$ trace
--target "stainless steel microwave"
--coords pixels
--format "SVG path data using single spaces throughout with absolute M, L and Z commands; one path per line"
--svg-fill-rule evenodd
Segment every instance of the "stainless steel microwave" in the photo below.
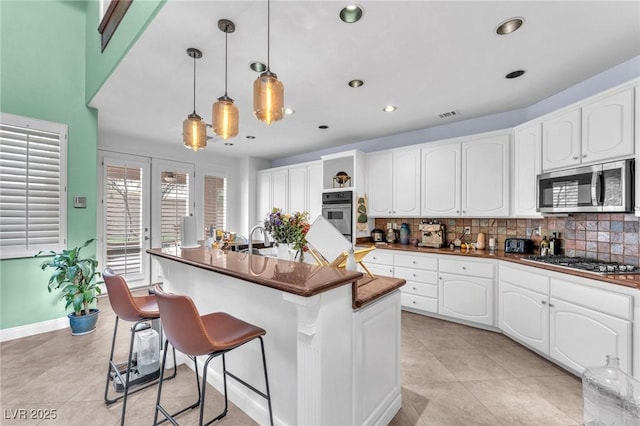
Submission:
M 554 213 L 595 212 L 633 212 L 633 205 L 635 162 L 630 159 L 541 174 L 537 178 L 537 210 L 541 212 Z

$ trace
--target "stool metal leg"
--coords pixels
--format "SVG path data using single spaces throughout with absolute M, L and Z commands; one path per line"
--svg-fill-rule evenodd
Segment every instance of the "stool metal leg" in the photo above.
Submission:
M 164 371 L 160 371 L 160 379 L 153 380 L 130 391 L 130 373 L 132 366 L 133 350 L 135 335 L 138 325 L 142 323 L 151 320 L 145 318 L 135 322 L 131 329 L 131 333 L 128 357 L 126 366 L 125 375 L 123 376 L 118 366 L 113 360 L 119 320 L 119 316 L 116 316 L 108 369 L 106 381 L 104 399 L 107 406 L 112 404 L 122 399 L 123 403 L 121 417 L 121 425 L 124 426 L 125 422 L 127 400 L 129 395 L 145 389 L 158 383 L 158 380 L 163 380 Z M 108 397 L 109 389 L 109 382 L 116 379 L 116 376 L 119 380 L 123 387 L 123 394 L 112 399 Z M 177 373 L 177 369 L 175 353 L 175 348 L 173 348 L 174 371 L 172 375 L 164 379 L 167 380 L 174 378 Z M 163 359 L 166 359 L 166 347 Z M 111 376 L 113 371 L 113 379 Z

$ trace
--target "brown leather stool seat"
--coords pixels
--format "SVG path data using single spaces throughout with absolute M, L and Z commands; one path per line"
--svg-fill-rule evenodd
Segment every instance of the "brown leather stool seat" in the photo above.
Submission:
M 160 383 L 158 390 L 154 420 L 154 425 L 158 423 L 158 411 L 166 417 L 161 422 L 168 420 L 173 424 L 177 425 L 174 417 L 192 408 L 200 406 L 199 425 L 203 425 L 204 402 L 207 380 L 208 366 L 211 360 L 218 356 L 222 355 L 222 366 L 225 404 L 222 413 L 206 423 L 206 425 L 223 418 L 227 413 L 228 409 L 227 388 L 227 375 L 239 382 L 267 400 L 270 422 L 273 426 L 273 420 L 263 338 L 267 331 L 223 312 L 212 313 L 201 316 L 191 299 L 187 296 L 167 293 L 156 287 L 155 291 L 166 340 L 176 349 L 194 360 L 196 378 L 198 389 L 198 400 L 193 404 L 173 414 L 169 414 L 161 405 L 162 380 L 166 355 L 165 351 L 161 367 Z M 258 338 L 260 342 L 265 380 L 266 392 L 262 392 L 226 370 L 225 355 L 226 353 L 247 343 Z M 204 365 L 202 388 L 198 377 L 198 366 L 195 356 L 208 355 Z
M 121 419 L 121 425 L 125 424 L 125 420 L 127 400 L 129 395 L 156 384 L 159 380 L 153 380 L 136 387 L 130 381 L 130 376 L 127 372 L 131 371 L 135 366 L 133 358 L 133 350 L 135 334 L 140 324 L 159 319 L 160 315 L 155 295 L 139 296 L 132 296 L 125 279 L 109 268 L 103 270 L 103 276 L 111 306 L 116 316 L 111 348 L 104 396 L 105 404 L 109 405 L 123 399 Z M 125 369 L 125 364 L 116 364 L 113 359 L 119 319 L 135 323 L 131 328 L 131 334 L 128 358 Z M 109 398 L 109 384 L 117 377 L 123 388 L 123 394 L 114 398 Z M 177 370 L 175 364 L 173 374 L 165 379 L 174 378 Z M 174 361 L 175 359 L 175 348 L 174 351 Z

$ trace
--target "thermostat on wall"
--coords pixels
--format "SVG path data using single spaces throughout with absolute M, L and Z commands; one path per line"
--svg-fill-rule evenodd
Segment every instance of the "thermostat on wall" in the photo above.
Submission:
M 82 196 L 75 196 L 74 199 L 74 208 L 86 208 L 86 197 Z

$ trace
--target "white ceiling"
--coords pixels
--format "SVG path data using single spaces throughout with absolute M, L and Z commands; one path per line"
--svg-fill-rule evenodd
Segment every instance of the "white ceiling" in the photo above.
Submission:
M 206 150 L 228 156 L 250 156 L 274 159 L 525 107 L 640 54 L 640 1 L 613 1 L 357 1 L 364 9 L 364 16 L 358 23 L 344 24 L 337 14 L 349 1 L 271 1 L 271 68 L 285 85 L 285 104 L 297 112 L 267 127 L 252 116 L 252 87 L 257 74 L 248 68 L 251 61 L 267 62 L 267 1 L 193 1 L 169 0 L 91 102 L 99 111 L 99 137 L 119 137 L 148 140 L 181 148 L 182 121 L 193 109 L 193 61 L 185 52 L 191 46 L 203 50 L 203 58 L 197 61 L 197 113 L 211 123 L 211 104 L 224 93 L 224 34 L 216 25 L 222 17 L 235 22 L 237 31 L 229 35 L 229 69 L 228 92 L 240 110 L 240 134 L 226 147 L 218 136 L 210 141 Z M 524 17 L 525 24 L 513 34 L 501 37 L 494 32 L 498 24 L 511 17 Z M 527 74 L 511 81 L 503 78 L 508 72 L 524 69 Z M 364 79 L 365 85 L 356 89 L 347 86 L 349 79 Z M 455 109 L 460 115 L 443 121 L 437 115 Z M 381 109 L 388 104 L 397 105 L 397 111 L 385 114 Z M 318 130 L 318 125 L 328 125 L 330 129 Z

